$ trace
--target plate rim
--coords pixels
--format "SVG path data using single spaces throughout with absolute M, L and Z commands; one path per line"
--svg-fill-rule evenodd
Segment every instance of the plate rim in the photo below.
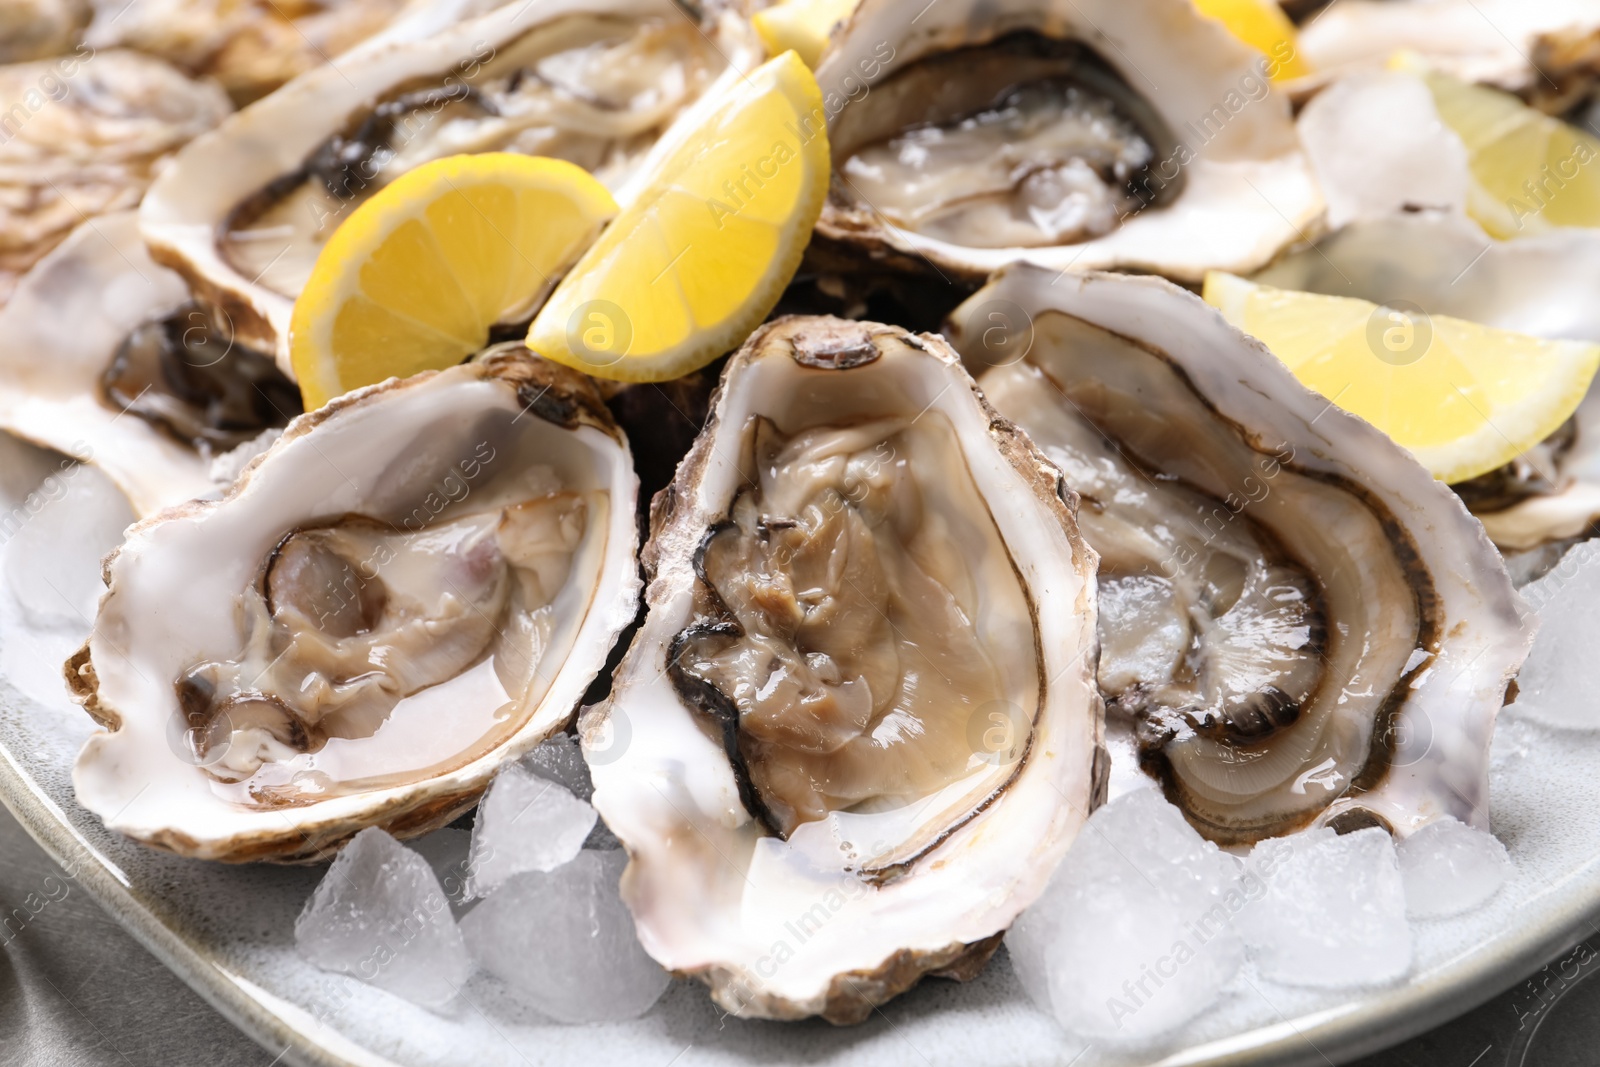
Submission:
M 1589 885 L 1572 893 L 1556 908 L 1541 911 L 1539 919 L 1519 937 L 1497 936 L 1488 952 L 1463 955 L 1426 978 L 1358 992 L 1363 1002 L 1331 1008 L 1171 1052 L 1149 1067 L 1281 1067 L 1329 1061 L 1346 1062 L 1412 1038 L 1507 991 L 1592 934 L 1600 932 L 1600 872 L 1590 867 Z M 241 976 L 233 976 L 219 961 L 160 918 L 135 890 L 113 874 L 113 866 L 75 830 L 68 817 L 0 740 L 0 800 L 31 836 L 118 924 L 234 1026 L 284 1063 L 302 1067 L 407 1067 L 328 1027 L 323 1036 L 299 1026 L 259 994 L 271 994 Z

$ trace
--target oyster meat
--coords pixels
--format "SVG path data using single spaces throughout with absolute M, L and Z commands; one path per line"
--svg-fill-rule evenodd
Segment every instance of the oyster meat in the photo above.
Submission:
M 287 374 L 287 316 L 324 243 L 354 208 L 400 174 L 432 159 L 463 152 L 511 151 L 566 159 L 590 170 L 616 190 L 682 109 L 755 54 L 745 25 L 731 14 L 702 27 L 669 0 L 610 0 L 598 5 L 563 0 L 539 5 L 509 5 L 482 17 L 444 28 L 414 18 L 242 111 L 213 134 L 192 144 L 153 188 L 142 210 L 142 226 L 155 258 L 182 273 L 202 299 L 224 310 L 238 325 L 241 341 L 276 353 Z
M 460 367 L 359 390 L 294 423 L 219 501 L 195 502 L 135 525 L 105 566 L 107 587 L 90 641 L 68 664 L 68 684 L 106 731 L 87 740 L 73 772 L 78 799 L 116 831 L 186 855 L 223 860 L 316 861 L 372 824 L 404 837 L 446 824 L 473 804 L 494 771 L 567 723 L 637 604 L 635 480 L 626 443 L 584 378 L 507 346 Z
M 719 1005 L 739 1016 L 857 1021 L 931 971 L 968 978 L 981 968 L 1011 920 L 1036 897 L 1102 792 L 1105 767 L 1093 674 L 1094 558 L 1077 535 L 1070 492 L 1020 431 L 993 414 L 941 339 L 868 323 L 790 316 L 760 329 L 728 364 L 707 426 L 652 510 L 647 616 L 604 702 L 579 723 L 601 813 L 631 855 L 622 888 L 645 949 L 668 969 L 706 981 Z
M 21 275 L 67 236 L 83 219 L 137 206 L 164 158 L 194 137 L 218 124 L 231 110 L 226 97 L 212 84 L 193 81 L 160 60 L 127 51 L 80 51 L 64 59 L 0 66 L 0 97 L 9 108 L 0 117 L 0 304 L 7 300 Z
M 1444 814 L 1486 828 L 1488 748 L 1494 718 L 1531 641 L 1501 558 L 1459 500 L 1386 436 L 1301 386 L 1281 364 L 1193 296 L 1158 279 L 1111 275 L 1070 276 L 1023 263 L 1005 270 L 954 313 L 951 336 L 998 410 L 1024 427 L 1080 494 L 1083 535 L 1101 555 L 1098 682 L 1107 702 L 1114 759 L 1138 760 L 1200 831 L 1220 843 L 1243 844 L 1313 824 L 1346 829 L 1377 823 L 1403 835 Z
M 123 210 L 84 223 L 26 274 L 0 313 L 0 428 L 96 465 L 121 489 L 141 517 L 216 490 L 210 474 L 212 459 L 285 424 L 302 409 L 298 390 L 279 373 L 271 359 L 232 342 L 225 325 L 214 322 L 191 301 L 179 276 L 151 261 L 140 237 L 135 213 Z
M 831 42 L 817 70 L 837 169 L 818 234 L 873 256 L 977 279 L 1020 257 L 1059 268 L 1127 267 L 1195 281 L 1208 269 L 1255 269 L 1317 221 L 1322 201 L 1296 140 L 1287 100 L 1269 89 L 1269 64 L 1183 0 L 1059 3 L 1048 0 L 1011 0 L 998 8 L 971 0 L 946 0 L 923 11 L 891 0 L 865 0 Z
M 72 52 L 80 33 L 88 23 L 92 13 L 90 0 L 8 0 L 0 5 L 0 65 L 50 58 Z
M 101 5 L 84 39 L 94 48 L 124 47 L 159 56 L 197 78 L 205 78 L 220 84 L 239 107 L 269 93 L 301 73 L 323 64 L 386 27 L 409 4 L 406 0 L 200 0 L 141 0 L 134 4 L 109 3 Z

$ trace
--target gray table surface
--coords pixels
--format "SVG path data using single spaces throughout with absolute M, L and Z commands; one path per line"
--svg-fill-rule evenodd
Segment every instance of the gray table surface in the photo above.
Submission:
M 260 1048 L 210 1008 L 69 881 L 61 881 L 65 893 L 18 934 L 0 933 L 0 1067 L 272 1067 L 277 1053 Z M 1416 1039 L 1361 1061 L 1357 1067 L 1597 1067 L 1600 1063 L 1600 981 L 1589 980 L 1600 971 L 1599 936 L 1497 998 Z M 0 915 L 9 912 L 59 870 L 6 811 L 0 807 Z

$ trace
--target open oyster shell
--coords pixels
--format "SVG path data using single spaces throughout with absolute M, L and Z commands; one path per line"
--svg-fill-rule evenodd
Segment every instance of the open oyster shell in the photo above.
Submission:
M 1532 640 L 1500 556 L 1458 498 L 1379 431 L 1301 386 L 1281 363 L 1194 296 L 1158 279 L 1096 274 L 1064 277 L 1028 263 L 1006 269 L 954 313 L 950 334 L 997 409 L 1023 426 L 1081 495 L 1080 524 L 1101 557 L 1099 683 L 1107 701 L 1114 758 L 1138 759 L 1198 829 L 1220 843 L 1246 843 L 1315 823 L 1343 829 L 1379 823 L 1402 836 L 1445 814 L 1486 830 L 1489 745 L 1495 716 Z
M 477 19 L 440 26 L 436 17 L 407 18 L 331 63 L 308 72 L 189 146 L 151 189 L 141 208 L 141 227 L 155 259 L 182 273 L 200 299 L 216 307 L 234 323 L 242 343 L 274 353 L 288 375 L 287 331 L 292 306 L 324 242 L 357 205 L 394 177 L 428 160 L 462 152 L 515 151 L 567 159 L 592 171 L 625 201 L 627 178 L 679 112 L 721 78 L 736 77 L 760 55 L 748 25 L 729 12 L 699 26 L 673 0 L 553 0 L 547 3 L 509 4 Z
M 626 443 L 585 378 L 509 346 L 470 364 L 359 390 L 295 421 L 219 501 L 191 503 L 136 524 L 105 564 L 106 586 L 92 637 L 67 666 L 68 685 L 106 731 L 87 740 L 73 771 L 78 800 L 114 829 L 149 844 L 203 859 L 308 862 L 324 858 L 367 825 L 409 837 L 446 824 L 473 804 L 497 767 L 566 725 L 637 604 L 635 477 Z
M 193 81 L 161 60 L 129 51 L 80 51 L 54 59 L 0 67 L 0 100 L 8 102 L 0 132 L 0 304 L 6 300 L 19 277 L 86 218 L 137 206 L 162 161 L 197 135 L 219 124 L 231 109 L 226 96 L 213 84 Z
M 977 279 L 1021 257 L 1060 269 L 1125 268 L 1196 282 L 1207 269 L 1253 270 L 1318 221 L 1322 200 L 1294 134 L 1287 99 L 1269 89 L 1262 58 L 1183 0 L 1008 0 L 998 6 L 974 0 L 948 0 L 929 6 L 886 0 L 865 0 L 833 38 L 817 70 L 835 164 L 834 184 L 818 232 L 881 259 L 930 262 L 941 272 Z
M 96 465 L 122 490 L 140 517 L 217 490 L 210 474 L 212 459 L 299 415 L 300 396 L 269 359 L 235 344 L 224 328 L 193 306 L 181 277 L 151 261 L 139 234 L 136 213 L 124 210 L 85 223 L 25 275 L 0 314 L 0 428 Z
M 135 5 L 101 4 L 84 39 L 93 48 L 125 47 L 161 57 L 194 76 L 215 81 L 241 106 L 269 93 L 302 72 L 325 63 L 387 26 L 408 4 L 408 0 L 294 0 L 281 4 L 272 0 L 143 0 Z
M 71 51 L 80 32 L 90 19 L 91 11 L 89 0 L 10 0 L 0 6 L 0 64 L 10 64 L 62 55 Z
M 868 323 L 791 316 L 760 329 L 728 363 L 706 428 L 652 509 L 647 616 L 604 702 L 579 722 L 596 789 L 594 803 L 631 855 L 621 887 L 645 949 L 668 969 L 704 980 L 721 1006 L 738 1016 L 856 1022 L 930 972 L 968 978 L 981 969 L 1005 928 L 1040 892 L 1104 789 L 1100 702 L 1093 685 L 1095 559 L 1076 533 L 1072 493 L 1018 429 L 993 413 L 941 339 Z
M 102 397 L 99 380 L 130 331 L 143 322 L 162 317 L 182 306 L 188 294 L 180 278 L 148 260 L 133 212 L 117 212 L 81 227 L 26 274 L 0 313 L 0 427 L 40 445 L 96 462 L 128 497 L 137 514 L 145 515 L 212 490 L 207 461 L 140 419 L 124 417 Z

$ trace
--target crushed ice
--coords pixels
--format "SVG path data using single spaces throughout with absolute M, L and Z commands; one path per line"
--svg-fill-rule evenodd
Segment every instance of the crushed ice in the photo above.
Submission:
M 1108 803 L 1093 814 L 1043 896 L 1013 926 L 1006 940 L 1016 973 L 1034 1000 L 1070 1031 L 1088 1038 L 1135 1043 L 1151 1040 L 1195 1016 L 1212 1004 L 1243 961 L 1243 943 L 1230 918 L 1246 904 L 1239 862 L 1202 838 L 1156 790 L 1144 787 Z
M 462 920 L 462 930 L 474 959 L 529 1000 L 540 1012 L 562 1022 L 595 1022 L 635 1018 L 651 1008 L 668 986 L 671 978 L 639 945 L 631 916 L 617 889 L 627 857 L 619 851 L 584 850 L 573 860 L 548 873 L 530 872 L 514 876 Z
M 1132 1048 L 1153 1044 L 1218 1001 L 1247 958 L 1261 979 L 1301 988 L 1379 987 L 1403 979 L 1412 966 L 1412 921 L 1457 914 L 1481 906 L 1497 892 L 1511 870 L 1505 849 L 1493 836 L 1446 817 L 1425 827 L 1397 846 L 1387 832 L 1373 827 L 1341 836 L 1326 828 L 1261 841 L 1242 862 L 1201 838 L 1156 788 L 1142 788 L 1117 798 L 1094 813 L 1042 897 L 1015 922 L 1005 941 L 1016 976 L 1033 1000 L 1077 1039 Z
M 1600 728 L 1600 658 L 1592 654 L 1600 628 L 1600 541 L 1589 541 L 1573 547 L 1549 573 L 1522 589 L 1522 596 L 1540 617 L 1539 633 L 1517 680 L 1517 700 L 1504 712 L 1511 718 L 1524 718 L 1552 728 L 1592 730 Z
M 482 898 L 517 874 L 525 872 L 549 872 L 576 858 L 598 819 L 593 807 L 559 782 L 543 776 L 529 766 L 520 763 L 507 766 L 498 773 L 479 808 L 473 835 L 469 895 Z
M 593 787 L 576 740 L 560 734 L 498 773 L 480 806 L 472 835 L 453 829 L 438 830 L 405 847 L 378 829 L 363 830 L 334 862 L 295 926 L 300 952 L 323 968 L 348 973 L 425 1006 L 443 1006 L 477 966 L 495 976 L 539 1012 L 557 1021 L 579 1023 L 631 1019 L 650 1009 L 670 983 L 670 977 L 639 945 L 629 910 L 620 898 L 619 881 L 627 860 L 588 802 Z
M 369 828 L 360 832 L 339 854 L 305 906 L 295 925 L 296 944 L 301 954 L 324 969 L 345 973 L 424 1006 L 442 1006 L 452 1000 L 471 973 L 472 963 L 437 876 L 424 857 L 404 846 L 380 828 Z
M 1441 918 L 1461 914 L 1484 904 L 1497 893 L 1508 877 L 1512 866 L 1506 849 L 1493 835 L 1470 827 L 1453 818 L 1445 817 L 1427 825 L 1398 844 L 1397 851 L 1408 915 L 1416 919 Z
M 102 590 L 100 558 L 121 542 L 123 530 L 135 517 L 125 498 L 99 470 L 0 432 L 0 596 L 0 624 L 8 638 L 0 648 L 0 675 L 39 705 L 67 710 L 75 721 L 81 716 L 66 700 L 59 666 L 90 634 Z
M 30 626 L 75 632 L 79 642 L 91 631 L 103 585 L 97 560 L 120 544 L 124 530 L 135 518 L 125 498 L 98 469 L 64 460 L 61 469 L 45 476 L 37 488 L 7 517 L 5 580 Z
M 1269 876 L 1263 879 L 1264 893 L 1243 913 L 1239 925 L 1262 976 L 1289 985 L 1320 988 L 1384 985 L 1402 978 L 1411 967 L 1412 937 L 1406 918 L 1406 898 L 1393 841 L 1387 831 L 1374 827 L 1341 835 L 1324 828 L 1262 843 L 1256 850 L 1279 848 L 1283 853 Z

